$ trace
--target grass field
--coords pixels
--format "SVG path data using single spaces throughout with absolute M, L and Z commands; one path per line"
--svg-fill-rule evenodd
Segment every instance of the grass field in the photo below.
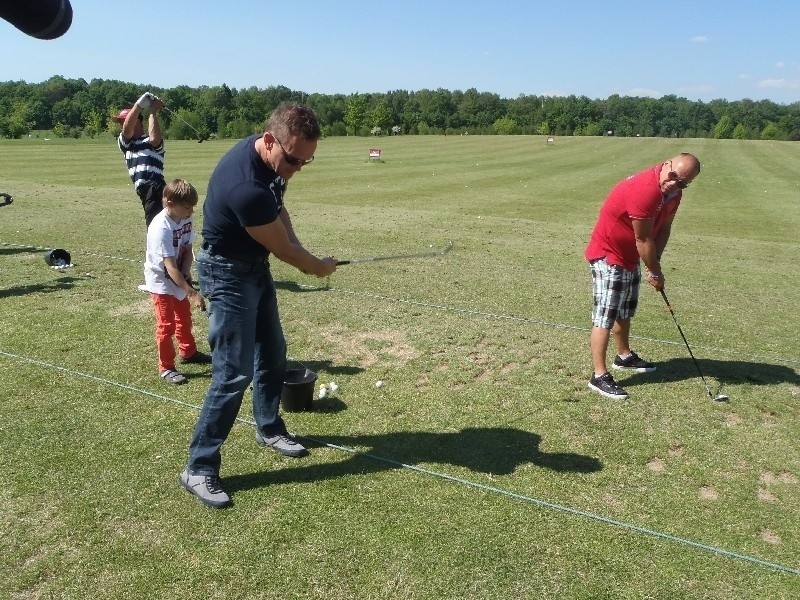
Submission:
M 329 280 L 308 277 L 279 262 L 273 266 L 290 357 L 340 386 L 334 397 L 315 401 L 315 411 L 285 414 L 289 428 L 314 448 L 308 458 L 286 459 L 256 446 L 248 400 L 223 451 L 223 480 L 235 503 L 223 512 L 204 508 L 178 486 L 190 435 L 209 380 L 207 367 L 188 366 L 189 385 L 172 388 L 157 378 L 151 305 L 141 291 L 144 229 L 142 212 L 113 141 L 0 140 L 0 190 L 15 195 L 13 204 L 0 208 L 0 450 L 5 464 L 0 472 L 0 598 L 309 598 L 332 599 L 657 598 L 800 598 L 800 288 L 796 283 L 800 230 L 800 144 L 719 140 L 559 138 L 549 146 L 542 137 L 435 137 L 343 138 L 321 140 L 315 161 L 291 181 L 286 201 L 301 239 L 315 253 L 343 259 L 433 251 L 454 242 L 446 257 L 342 266 Z M 660 365 L 654 374 L 619 377 L 632 399 L 618 403 L 588 392 L 589 271 L 581 255 L 600 203 L 616 180 L 682 151 L 695 152 L 704 167 L 686 194 L 663 260 L 669 297 L 709 383 L 730 396 L 730 403 L 711 402 L 660 295 L 645 288 L 633 329 L 635 350 Z M 167 142 L 167 176 L 190 179 L 203 194 L 212 168 L 233 142 Z M 70 250 L 75 268 L 53 271 L 43 261 L 44 247 Z M 197 313 L 194 330 L 204 350 L 207 321 Z M 381 147 L 384 162 L 366 162 L 369 147 Z

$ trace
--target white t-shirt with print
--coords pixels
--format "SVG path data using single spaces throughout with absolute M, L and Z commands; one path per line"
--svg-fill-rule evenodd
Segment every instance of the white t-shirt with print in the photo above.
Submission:
M 168 276 L 164 261 L 164 257 L 173 257 L 180 270 L 190 246 L 194 241 L 193 220 L 191 216 L 178 222 L 173 221 L 169 216 L 165 208 L 153 219 L 148 228 L 146 255 L 144 266 L 145 284 L 138 287 L 144 291 L 159 294 L 169 294 L 180 300 L 186 299 L 187 293 L 173 282 Z

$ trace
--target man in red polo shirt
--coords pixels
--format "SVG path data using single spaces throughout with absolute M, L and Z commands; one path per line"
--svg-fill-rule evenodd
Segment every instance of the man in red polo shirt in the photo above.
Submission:
M 647 282 L 659 291 L 665 283 L 659 260 L 670 236 L 672 223 L 681 201 L 682 193 L 700 172 L 700 162 L 693 154 L 683 153 L 675 157 L 629 177 L 617 184 L 610 192 L 603 204 L 585 252 L 585 258 L 590 262 L 593 284 L 593 306 L 590 344 L 594 371 L 588 385 L 590 389 L 610 398 L 627 399 L 628 393 L 616 383 L 606 366 L 606 357 L 610 336 L 614 334 L 617 353 L 612 365 L 616 369 L 641 373 L 655 371 L 655 365 L 644 360 L 631 350 L 629 343 L 631 318 L 636 314 L 641 276 L 640 262 L 645 264 Z

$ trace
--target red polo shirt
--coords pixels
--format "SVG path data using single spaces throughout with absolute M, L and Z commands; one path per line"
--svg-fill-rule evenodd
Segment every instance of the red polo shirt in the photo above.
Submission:
M 621 266 L 627 270 L 633 271 L 637 268 L 640 258 L 637 250 L 632 223 L 634 219 L 654 219 L 653 237 L 656 237 L 664 221 L 671 215 L 675 214 L 679 206 L 682 194 L 679 190 L 664 198 L 659 183 L 659 176 L 662 165 L 658 164 L 623 180 L 611 190 L 600 209 L 599 215 L 584 254 L 586 259 L 590 261 L 605 258 L 609 264 Z

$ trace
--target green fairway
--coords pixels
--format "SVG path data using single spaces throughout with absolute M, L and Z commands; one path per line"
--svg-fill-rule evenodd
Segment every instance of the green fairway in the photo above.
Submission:
M 140 290 L 145 243 L 144 216 L 114 141 L 0 140 L 0 191 L 14 195 L 14 203 L 0 208 L 0 453 L 4 458 L 0 512 L 0 598 L 295 598 L 299 599 L 800 598 L 800 290 L 794 278 L 800 247 L 800 143 L 732 140 L 557 137 L 552 145 L 539 136 L 412 136 L 321 139 L 314 162 L 291 180 L 285 200 L 299 237 L 312 252 L 345 260 L 435 252 L 453 242 L 446 256 L 343 265 L 327 280 L 307 276 L 275 260 L 272 265 L 290 357 L 340 388 L 309 412 L 284 414 L 289 428 L 313 448 L 308 458 L 287 459 L 256 446 L 248 394 L 237 425 L 223 448 L 223 481 L 235 504 L 224 512 L 207 509 L 181 489 L 178 479 L 211 373 L 206 365 L 187 365 L 188 386 L 172 387 L 158 379 L 151 300 Z M 645 285 L 632 329 L 634 350 L 659 364 L 656 373 L 619 376 L 631 400 L 612 401 L 589 392 L 590 273 L 582 254 L 601 202 L 617 180 L 683 151 L 697 154 L 703 170 L 684 196 L 663 261 L 668 296 L 710 386 L 730 396 L 729 404 L 711 401 L 661 296 Z M 188 178 L 203 196 L 211 171 L 233 141 L 166 141 L 166 176 Z M 43 261 L 44 248 L 66 248 L 75 267 L 53 270 Z M 207 352 L 207 317 L 193 313 L 199 348 Z M 382 148 L 382 161 L 368 161 L 369 148 Z

